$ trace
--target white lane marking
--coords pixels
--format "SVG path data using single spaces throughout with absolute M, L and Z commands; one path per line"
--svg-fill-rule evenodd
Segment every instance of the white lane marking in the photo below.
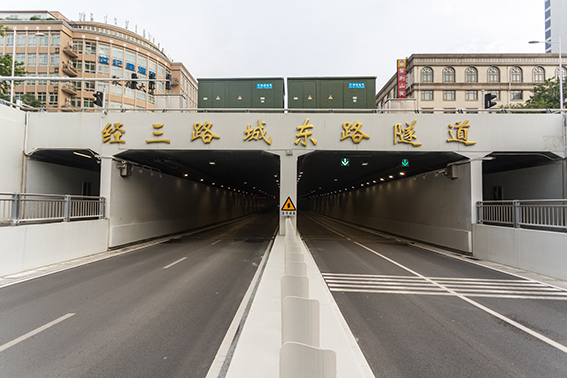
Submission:
M 567 347 L 536 332 L 526 327 L 521 324 L 510 319 L 482 305 L 463 295 L 458 293 L 453 290 L 422 275 L 399 263 L 385 256 L 358 242 L 353 242 L 357 245 L 369 251 L 414 275 L 422 278 L 439 287 L 443 288 L 452 294 L 480 309 L 496 317 L 546 343 L 567 354 Z M 337 234 L 340 234 L 327 226 L 317 222 L 324 227 Z
M 188 258 L 186 257 L 184 257 L 164 267 L 163 269 L 167 269 L 172 266 Z
M 567 354 L 567 347 L 532 330 L 515 321 L 504 316 L 479 303 L 474 301 L 466 296 L 459 293 L 418 273 L 403 265 L 377 252 L 366 246 L 355 241 L 354 243 L 365 249 L 411 273 L 426 280 L 439 287 L 444 289 L 463 300 L 476 307 L 504 321 L 509 324 L 514 326 L 523 331 Z
M 211 244 L 212 245 L 214 245 L 220 242 L 221 240 L 220 239 L 216 241 Z
M 65 315 L 32 331 L 5 344 L 0 346 L 0 352 L 1 352 L 27 339 L 53 326 L 60 322 L 64 321 L 66 319 L 75 315 L 75 313 L 69 313 Z

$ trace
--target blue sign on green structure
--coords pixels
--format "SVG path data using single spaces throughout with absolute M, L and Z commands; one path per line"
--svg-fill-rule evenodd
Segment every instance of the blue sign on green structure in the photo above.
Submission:
M 403 159 L 402 162 L 401 161 L 403 167 L 408 167 L 409 165 L 409 160 L 405 159 Z
M 345 159 L 344 157 L 341 161 L 341 166 L 345 167 L 349 166 L 350 161 L 349 160 L 349 159 L 345 157 Z

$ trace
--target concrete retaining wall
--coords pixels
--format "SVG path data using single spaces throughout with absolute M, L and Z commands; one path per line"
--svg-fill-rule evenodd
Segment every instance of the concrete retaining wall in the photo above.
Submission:
M 184 231 L 241 217 L 260 210 L 275 203 L 271 200 L 258 200 L 221 188 L 205 185 L 182 178 L 166 175 L 152 174 L 147 170 L 133 169 L 131 177 L 120 177 L 116 161 L 103 161 L 103 181 L 106 174 L 111 183 L 110 192 L 101 191 L 101 195 L 107 198 L 107 215 L 110 219 L 110 248 L 147 239 Z
M 18 272 L 85 256 L 107 250 L 108 236 L 108 220 L 94 220 L 92 221 L 84 221 L 26 225 L 0 227 L 0 239 L 3 243 L 0 247 L 0 276 Z
M 471 221 L 471 187 L 470 170 L 468 165 L 458 165 L 458 179 L 452 180 L 441 174 L 428 173 L 425 178 L 421 175 L 413 178 L 401 179 L 374 185 L 333 196 L 321 197 L 301 203 L 310 209 L 331 217 L 386 232 L 466 252 L 472 252 Z
M 25 113 L 21 111 L 0 105 L 0 124 L 2 132 L 2 137 L 0 141 L 0 192 L 22 192 L 22 171 L 23 153 L 25 129 Z
M 474 224 L 473 229 L 473 255 L 479 258 L 527 270 L 563 280 L 567 280 L 567 233 L 501 227 L 479 224 Z

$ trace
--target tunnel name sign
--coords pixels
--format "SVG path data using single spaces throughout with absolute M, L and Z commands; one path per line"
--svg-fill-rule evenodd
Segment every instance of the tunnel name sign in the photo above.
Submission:
M 423 145 L 418 140 L 418 130 L 417 119 L 412 122 L 396 123 L 393 127 L 393 144 L 409 144 L 414 147 L 419 147 Z M 243 131 L 244 136 L 243 141 L 248 142 L 262 142 L 272 146 L 272 138 L 268 132 L 269 125 L 263 119 L 257 119 L 257 123 L 249 123 Z M 342 130 L 336 134 L 340 141 L 349 140 L 356 145 L 372 137 L 362 131 L 363 124 L 357 120 L 353 123 L 349 122 L 342 123 Z M 468 119 L 448 125 L 448 139 L 443 138 L 447 143 L 456 142 L 469 146 L 477 144 L 468 140 L 468 134 L 471 127 Z M 101 131 L 102 143 L 116 144 L 127 144 L 125 135 L 128 125 L 121 123 L 109 123 Z M 309 145 L 316 146 L 318 141 L 315 137 L 315 125 L 306 118 L 302 125 L 296 126 L 295 140 L 293 144 L 305 147 Z M 212 131 L 213 123 L 206 121 L 202 123 L 194 123 L 189 142 L 200 140 L 205 144 L 209 144 L 215 140 L 221 139 L 221 136 Z M 145 139 L 146 144 L 158 143 L 171 144 L 171 140 L 164 135 L 164 131 L 167 127 L 162 123 L 157 124 L 150 124 L 146 125 L 148 139 Z M 293 133 L 288 141 L 293 141 Z
M 281 215 L 284 216 L 295 216 L 296 214 L 296 208 L 292 201 L 290 197 L 288 197 L 281 209 Z

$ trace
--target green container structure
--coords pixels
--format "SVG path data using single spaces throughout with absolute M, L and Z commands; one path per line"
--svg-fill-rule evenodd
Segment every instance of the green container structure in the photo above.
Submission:
M 287 78 L 288 92 L 288 109 L 375 109 L 375 95 L 376 77 L 315 77 L 311 78 Z
M 284 109 L 284 97 L 285 91 L 283 78 L 242 78 L 214 79 L 206 78 L 204 79 L 198 79 L 199 86 L 198 95 L 198 108 L 218 109 L 223 108 L 260 109 Z

